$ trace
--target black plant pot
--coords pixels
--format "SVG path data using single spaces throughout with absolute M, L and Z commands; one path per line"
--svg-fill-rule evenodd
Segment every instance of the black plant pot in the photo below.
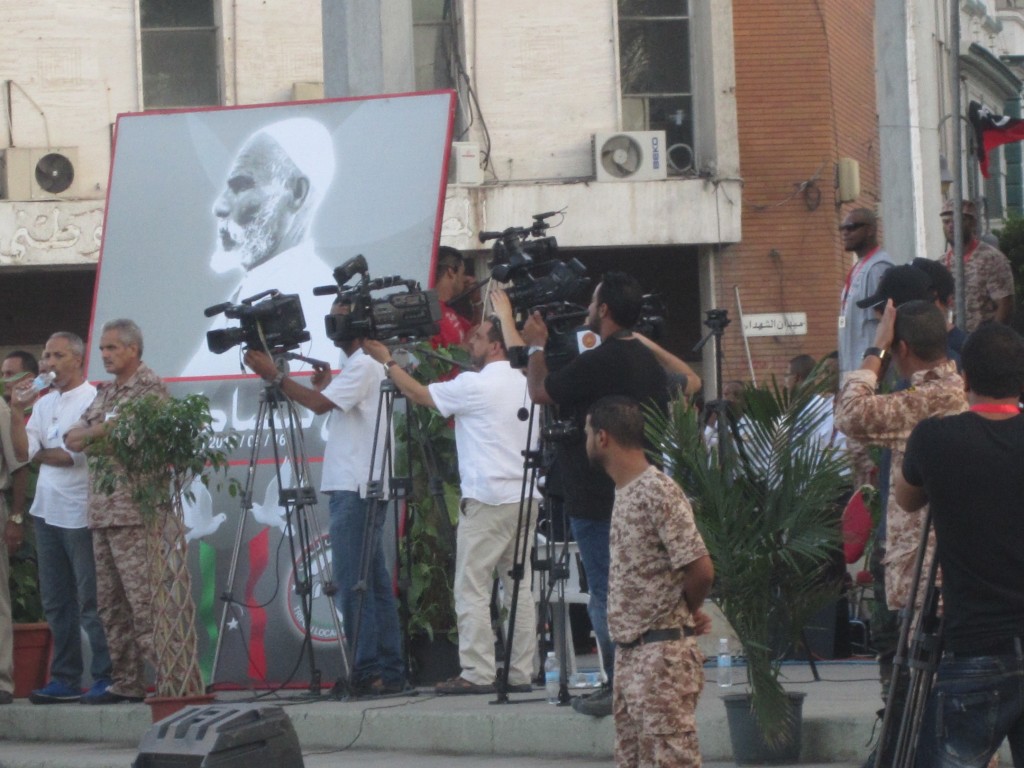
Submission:
M 449 679 L 459 674 L 461 670 L 458 653 L 458 647 L 447 638 L 446 634 L 437 632 L 432 640 L 426 633 L 413 635 L 409 643 L 409 651 L 413 682 L 417 685 L 432 685 Z
M 791 731 L 787 740 L 779 746 L 773 747 L 766 743 L 758 727 L 755 716 L 751 708 L 751 697 L 749 693 L 730 694 L 723 696 L 728 720 L 733 756 L 737 765 L 757 765 L 790 764 L 799 762 L 801 747 L 802 721 L 802 704 L 806 693 L 786 692 L 791 710 Z

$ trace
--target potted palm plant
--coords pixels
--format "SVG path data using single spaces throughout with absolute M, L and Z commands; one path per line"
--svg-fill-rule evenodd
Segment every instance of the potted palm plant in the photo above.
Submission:
M 229 450 L 237 446 L 239 437 L 233 433 L 222 439 L 213 430 L 208 398 L 191 394 L 183 399 L 149 396 L 121 404 L 118 416 L 89 459 L 96 489 L 107 494 L 123 483 L 128 487 L 133 501 L 139 505 L 146 530 L 150 581 L 153 597 L 154 649 L 157 665 L 156 698 L 147 700 L 154 705 L 154 721 L 186 704 L 204 700 L 205 690 L 197 655 L 194 606 L 188 564 L 182 501 L 192 499 L 192 482 L 199 478 L 206 482 L 210 473 L 225 469 Z M 229 493 L 237 493 L 236 483 L 229 481 Z
M 654 414 L 650 422 L 651 436 L 666 458 L 667 465 L 692 500 L 696 521 L 715 564 L 716 582 L 713 598 L 743 645 L 750 692 L 737 702 L 726 700 L 736 762 L 781 760 L 794 761 L 799 753 L 799 718 L 801 693 L 795 705 L 779 681 L 782 661 L 779 645 L 797 645 L 808 621 L 828 602 L 836 599 L 839 587 L 830 572 L 842 545 L 837 504 L 844 482 L 845 460 L 819 435 L 832 404 L 820 396 L 826 379 L 820 370 L 792 391 L 780 389 L 774 382 L 767 388 L 746 387 L 746 408 L 741 429 L 730 430 L 721 449 L 710 453 L 703 441 L 700 414 L 693 409 L 677 408 L 668 416 Z M 751 754 L 738 741 L 733 711 L 754 715 L 756 743 Z

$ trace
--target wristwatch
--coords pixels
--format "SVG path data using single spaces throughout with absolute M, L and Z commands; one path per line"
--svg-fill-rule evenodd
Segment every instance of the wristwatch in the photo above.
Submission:
M 862 359 L 871 356 L 876 356 L 879 360 L 884 362 L 889 355 L 888 350 L 873 346 L 866 349 Z
M 24 520 L 24 516 L 20 512 L 15 514 L 11 514 L 8 518 L 8 522 L 12 522 L 18 525 L 23 524 Z
M 279 371 L 272 380 L 273 384 L 279 387 L 283 384 L 284 380 L 287 378 L 287 374 L 283 371 Z
M 386 369 L 386 373 L 390 373 L 391 368 L 399 364 L 393 359 L 389 359 L 384 365 Z

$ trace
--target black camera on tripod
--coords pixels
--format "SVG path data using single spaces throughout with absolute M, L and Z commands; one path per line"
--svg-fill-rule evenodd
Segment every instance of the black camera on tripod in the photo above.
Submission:
M 270 289 L 244 299 L 238 305 L 227 302 L 209 307 L 203 312 L 208 318 L 222 313 L 229 318 L 241 321 L 238 327 L 208 331 L 206 336 L 208 349 L 215 354 L 221 354 L 238 344 L 244 344 L 245 348 L 265 349 L 273 353 L 286 352 L 297 348 L 310 340 L 299 296 L 295 294 L 281 294 L 277 289 Z
M 478 236 L 480 242 L 495 241 L 492 247 L 492 258 L 489 264 L 492 280 L 510 284 L 504 289 L 514 310 L 523 311 L 542 305 L 571 300 L 582 293 L 591 281 L 585 275 L 586 269 L 577 259 L 561 260 L 556 259 L 558 248 L 556 238 L 543 236 L 550 225 L 545 220 L 559 212 L 547 212 L 534 215 L 530 227 L 511 227 L 501 232 L 483 231 Z
M 357 255 L 334 270 L 333 274 L 337 285 L 313 288 L 314 295 L 336 294 L 340 303 L 350 306 L 349 313 L 326 315 L 325 320 L 327 336 L 337 344 L 360 338 L 379 340 L 395 338 L 427 338 L 438 333 L 441 316 L 440 304 L 435 291 L 421 289 L 419 283 L 396 275 L 374 279 L 370 278 L 366 259 L 361 255 Z M 373 293 L 384 289 L 405 287 L 406 292 L 397 292 L 378 298 L 373 298 Z M 353 285 L 347 285 L 357 274 L 360 279 Z

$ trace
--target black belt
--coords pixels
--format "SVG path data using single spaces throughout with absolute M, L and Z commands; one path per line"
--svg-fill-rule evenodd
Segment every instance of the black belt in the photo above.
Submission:
M 652 643 L 677 640 L 682 636 L 691 637 L 696 634 L 694 628 L 686 626 L 681 629 L 673 628 L 652 629 L 642 633 L 639 637 L 632 641 L 625 643 L 619 643 L 618 646 L 624 649 L 631 649 L 639 646 Z

